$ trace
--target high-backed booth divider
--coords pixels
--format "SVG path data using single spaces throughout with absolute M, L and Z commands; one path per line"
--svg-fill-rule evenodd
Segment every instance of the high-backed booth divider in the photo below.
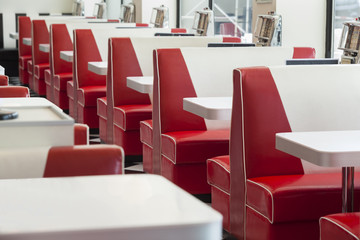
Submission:
M 67 82 L 72 81 L 73 76 L 72 69 L 72 62 L 67 62 L 60 58 L 60 51 L 73 51 L 73 45 L 72 41 L 74 29 L 106 28 L 110 31 L 118 27 L 136 27 L 136 24 L 129 24 L 125 23 L 117 24 L 109 24 L 106 22 L 96 22 L 92 23 L 76 21 L 71 23 L 51 24 L 50 28 L 50 78 L 45 81 L 47 85 L 47 97 L 63 110 L 69 110 L 69 99 L 67 95 Z M 73 107 L 70 110 L 70 115 L 73 116 Z
M 18 28 L 19 38 L 18 44 L 19 66 L 19 79 L 21 84 L 28 85 L 29 81 L 32 77 L 28 71 L 32 73 L 32 69 L 28 69 L 28 62 L 32 60 L 32 55 L 31 46 L 25 45 L 22 40 L 24 38 L 31 38 L 31 21 L 29 17 L 24 16 L 20 16 L 18 19 Z
M 234 90 L 231 127 L 230 152 L 230 213 L 231 232 L 240 239 L 300 239 L 308 239 L 315 240 L 319 239 L 319 218 L 329 214 L 341 212 L 342 191 L 341 182 L 341 168 L 326 168 L 316 166 L 298 158 L 276 150 L 275 145 L 275 134 L 283 132 L 337 131 L 360 130 L 360 113 L 359 109 L 360 97 L 360 85 L 358 78 L 360 71 L 360 67 L 356 65 L 322 65 L 314 66 L 291 66 L 242 68 L 234 70 Z M 355 200 L 360 198 L 360 185 L 358 173 L 355 175 Z M 356 200 L 354 210 L 359 211 L 359 201 Z M 341 237 L 337 239 L 346 239 Z
M 209 42 L 223 42 L 223 37 L 128 37 L 126 38 L 110 38 L 109 43 L 107 87 L 107 109 L 103 99 L 98 99 L 98 110 L 100 133 L 100 137 L 108 143 L 114 143 L 124 148 L 125 156 L 131 156 L 142 155 L 142 149 L 140 139 L 140 121 L 145 120 L 151 121 L 152 113 L 152 107 L 151 100 L 148 94 L 144 94 L 127 87 L 126 78 L 132 76 L 153 76 L 153 59 L 152 55 L 153 49 L 161 48 L 180 47 L 206 47 Z M 147 140 L 153 137 L 149 135 L 144 134 L 143 157 L 144 168 L 146 172 L 152 172 L 151 162 L 152 156 L 152 145 Z
M 183 110 L 183 98 L 190 97 L 232 96 L 232 70 L 238 66 L 275 65 L 285 65 L 285 60 L 293 57 L 294 49 L 290 48 L 279 47 L 279 48 L 193 48 L 167 49 L 159 49 L 154 51 L 155 72 L 154 77 L 153 100 L 153 142 L 154 146 L 153 161 L 153 169 L 155 173 L 159 173 L 187 191 L 196 194 L 210 193 L 210 187 L 206 180 L 206 159 L 216 156 L 228 154 L 229 148 L 229 121 L 204 121 L 204 119 Z
M 139 36 L 148 37 L 153 36 L 157 32 L 167 32 L 171 30 L 167 29 L 143 28 L 125 29 L 118 28 L 111 31 L 104 29 L 86 29 L 74 30 L 74 67 L 73 71 L 74 83 L 74 111 L 74 116 L 77 122 L 88 124 L 90 128 L 99 128 L 99 121 L 97 117 L 97 98 L 106 97 L 106 76 L 96 74 L 88 70 L 88 62 L 97 61 L 106 61 L 108 58 L 108 39 L 111 37 L 120 37 Z
M 15 149 L 1 149 L 1 156 L 6 156 L 0 159 L 1 166 L 0 173 L 0 179 L 38 178 L 47 177 L 63 177 L 76 176 L 99 175 L 122 174 L 124 170 L 123 166 L 124 160 L 123 150 L 120 147 L 112 145 L 103 145 L 93 146 L 88 145 L 86 146 L 63 146 L 36 148 L 26 148 L 14 150 Z

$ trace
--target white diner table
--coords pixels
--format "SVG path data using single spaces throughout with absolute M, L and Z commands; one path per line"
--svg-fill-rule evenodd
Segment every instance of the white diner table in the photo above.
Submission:
M 183 109 L 194 114 L 209 120 L 231 120 L 232 106 L 232 97 L 199 97 L 195 98 L 183 98 Z
M 31 46 L 32 44 L 32 39 L 30 38 L 23 38 L 22 40 L 24 45 L 26 45 Z
M 342 167 L 342 188 L 343 212 L 349 212 L 353 211 L 353 197 L 354 175 L 354 167 L 360 166 L 360 131 L 357 131 L 335 131 L 299 132 L 277 133 L 276 136 L 276 148 L 279 150 L 317 165 L 327 167 Z
M 19 115 L 16 119 L 0 120 L 0 130 L 2 137 L 0 139 L 0 149 L 8 149 L 33 148 L 51 146 L 67 146 L 74 144 L 74 120 L 66 114 L 54 104 L 44 98 L 2 98 L 0 101 L 0 110 L 4 112 L 15 112 Z
M 127 77 L 127 87 L 128 87 L 141 93 L 147 94 L 151 94 L 153 91 L 153 76 L 147 76 L 137 77 L 129 76 L 131 77 Z
M 43 52 L 48 53 L 50 52 L 50 44 L 39 44 L 39 50 Z
M 0 199 L 0 239 L 34 240 L 49 239 L 58 240 L 62 239 L 117 240 L 145 239 L 150 240 L 168 239 L 177 240 L 220 240 L 222 233 L 222 215 L 161 176 L 140 174 L 138 175 L 115 175 L 57 178 L 7 180 L 0 180 L 0 192 L 4 193 Z
M 107 73 L 108 63 L 106 62 L 88 62 L 88 70 L 95 73 L 99 75 L 107 75 Z
M 69 62 L 73 62 L 73 51 L 60 51 L 60 58 L 65 61 Z
M 0 75 L 5 75 L 5 68 L 0 65 Z
M 9 35 L 9 37 L 13 39 L 18 40 L 19 34 L 16 32 L 10 32 Z

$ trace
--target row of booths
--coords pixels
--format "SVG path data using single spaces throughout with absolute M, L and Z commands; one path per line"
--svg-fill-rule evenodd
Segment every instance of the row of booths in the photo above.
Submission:
M 194 195 L 211 194 L 211 207 L 222 214 L 222 228 L 239 239 L 319 239 L 320 235 L 322 240 L 359 236 L 359 213 L 342 213 L 359 209 L 358 203 L 351 208 L 353 192 L 357 198 L 359 194 L 359 180 L 355 177 L 355 189 L 350 189 L 354 181 L 354 166 L 358 166 L 358 145 L 360 86 L 357 78 L 360 68 L 356 65 L 312 65 L 286 66 L 286 61 L 290 59 L 315 59 L 315 50 L 310 47 L 242 47 L 238 37 L 218 36 L 154 36 L 183 32 L 188 33 L 185 29 L 150 28 L 143 25 L 101 22 L 90 23 L 85 19 L 48 18 L 39 20 L 32 20 L 26 17 L 19 17 L 19 61 L 20 81 L 70 115 L 77 122 L 99 130 L 102 143 L 119 145 L 124 154 L 121 162 L 142 157 L 144 172 L 162 176 L 187 192 Z M 218 239 L 220 230 L 211 238 L 205 234 L 192 239 Z M 27 45 L 25 38 L 30 38 L 31 45 Z M 319 137 L 316 133 L 328 134 Z

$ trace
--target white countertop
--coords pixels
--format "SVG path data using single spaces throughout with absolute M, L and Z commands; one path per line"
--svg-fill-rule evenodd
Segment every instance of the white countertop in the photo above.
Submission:
M 276 135 L 276 147 L 277 149 L 320 166 L 333 167 L 345 167 L 360 166 L 360 131 L 320 131 L 318 132 L 300 132 L 278 133 Z
M 183 109 L 192 113 L 199 116 L 209 120 L 231 120 L 232 106 L 232 97 L 201 97 L 197 98 L 183 98 Z
M 32 45 L 32 39 L 30 38 L 23 38 L 23 44 L 30 46 Z
M 5 68 L 0 65 L 0 75 L 5 75 Z
M 9 37 L 13 39 L 18 40 L 19 34 L 16 32 L 10 32 L 9 35 Z
M 39 44 L 39 50 L 43 52 L 47 52 L 46 53 L 50 52 L 50 44 Z
M 60 58 L 64 60 L 65 61 L 69 62 L 73 62 L 73 51 L 60 51 Z
M 21 107 L 25 106 L 29 107 L 40 106 L 53 106 L 57 107 L 56 105 L 44 98 L 38 97 L 33 97 L 29 98 L 0 98 L 0 107 L 4 108 L 9 107 Z
M 144 175 L 123 175 L 80 177 L 9 180 L 0 180 L 0 192 L 4 193 L 0 199 L 0 238 L 5 240 L 9 239 L 26 240 L 50 239 L 54 240 L 67 239 L 110 240 L 114 239 L 121 240 L 141 239 L 154 240 L 165 239 L 180 240 L 220 240 L 222 233 L 222 215 L 164 178 L 156 175 Z
M 95 73 L 99 75 L 107 75 L 107 73 L 108 63 L 106 62 L 88 62 L 88 70 Z
M 142 77 L 127 77 L 127 87 L 128 87 L 137 91 L 141 93 L 145 93 L 149 94 L 153 92 L 153 76 L 146 76 Z

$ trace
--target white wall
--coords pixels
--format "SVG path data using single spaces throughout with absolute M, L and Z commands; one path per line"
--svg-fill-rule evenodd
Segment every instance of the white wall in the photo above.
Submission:
M 15 40 L 9 38 L 9 33 L 16 31 L 15 13 L 25 13 L 31 17 L 37 17 L 39 13 L 53 13 L 72 12 L 72 4 L 73 0 L 12 0 L 0 0 L 0 11 L 3 15 L 4 37 L 4 48 L 12 48 L 16 46 Z
M 283 38 L 282 42 L 284 46 L 293 47 L 291 46 L 303 47 L 301 46 L 310 47 L 314 47 L 316 50 L 316 57 L 321 58 L 325 57 L 325 43 L 326 39 L 325 35 L 326 29 L 326 0 L 276 0 L 276 12 L 282 15 L 283 25 L 282 32 L 283 30 Z

